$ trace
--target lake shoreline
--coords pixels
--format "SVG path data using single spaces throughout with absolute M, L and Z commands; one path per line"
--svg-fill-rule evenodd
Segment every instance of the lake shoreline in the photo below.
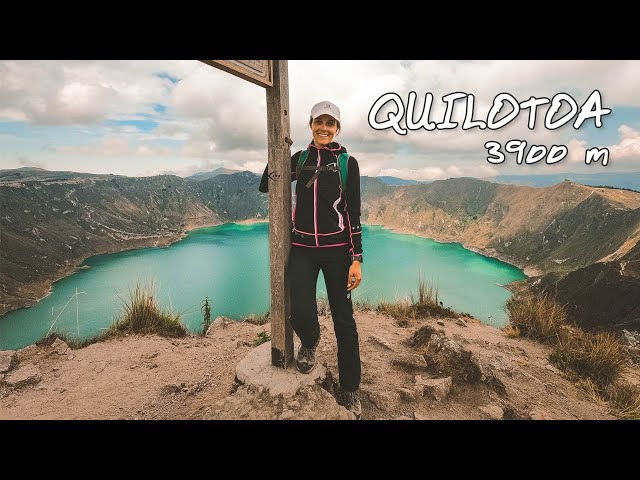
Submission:
M 109 248 L 102 251 L 98 251 L 86 256 L 68 260 L 69 264 L 65 266 L 54 275 L 47 276 L 27 287 L 34 296 L 11 299 L 0 305 L 0 318 L 10 312 L 33 306 L 46 298 L 52 293 L 53 285 L 57 282 L 74 274 L 83 270 L 82 265 L 87 259 L 100 255 L 106 255 L 148 248 L 166 248 L 184 239 L 190 231 L 197 229 L 221 225 L 225 223 L 235 223 L 233 222 L 218 222 L 220 223 L 190 224 L 180 233 L 140 240 L 136 240 L 136 245 L 116 245 L 123 248 Z
M 186 238 L 189 233 L 197 229 L 206 228 L 232 223 L 243 225 L 250 225 L 269 222 L 268 217 L 259 219 L 254 218 L 229 222 L 221 222 L 215 223 L 211 222 L 187 224 L 182 232 L 175 234 L 138 241 L 136 245 L 121 245 L 122 248 L 114 248 L 88 255 L 82 258 L 69 260 L 69 264 L 59 271 L 56 275 L 45 278 L 33 283 L 29 288 L 34 295 L 30 298 L 12 299 L 0 305 L 0 318 L 10 312 L 24 308 L 28 308 L 43 300 L 52 293 L 53 284 L 82 270 L 81 265 L 89 258 L 99 255 L 105 255 L 148 248 L 166 248 Z M 394 233 L 408 234 L 432 240 L 441 243 L 460 243 L 464 248 L 487 257 L 496 259 L 521 269 L 527 277 L 541 276 L 544 272 L 531 266 L 523 266 L 513 259 L 507 258 L 492 251 L 466 245 L 462 242 L 435 238 L 414 231 L 410 229 L 371 223 L 366 223 L 362 225 L 373 226 L 380 226 Z M 512 292 L 518 281 L 502 286 Z
M 366 224 L 371 225 L 380 226 L 394 233 L 414 235 L 418 237 L 432 240 L 441 243 L 458 243 L 468 250 L 486 257 L 495 259 L 513 266 L 520 269 L 528 278 L 541 276 L 545 273 L 533 265 L 524 265 L 515 259 L 509 257 L 498 253 L 493 249 L 484 249 L 466 244 L 463 241 L 457 240 L 440 239 L 433 236 L 426 235 L 407 228 L 401 227 L 389 226 L 382 224 Z M 508 288 L 508 284 L 503 287 Z

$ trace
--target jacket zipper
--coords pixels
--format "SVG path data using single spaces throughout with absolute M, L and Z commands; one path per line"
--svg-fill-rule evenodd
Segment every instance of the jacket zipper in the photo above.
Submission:
M 318 232 L 317 217 L 317 184 L 319 176 L 314 180 L 314 231 L 316 246 L 319 246 Z M 320 166 L 321 162 L 321 153 L 320 149 L 317 149 L 317 166 Z

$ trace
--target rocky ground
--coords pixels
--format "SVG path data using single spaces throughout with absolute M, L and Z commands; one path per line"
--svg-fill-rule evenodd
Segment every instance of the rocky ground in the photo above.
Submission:
M 59 339 L 51 345 L 32 345 L 16 352 L 1 352 L 0 357 L 0 419 L 351 419 L 351 414 L 335 403 L 332 392 L 338 377 L 335 339 L 330 315 L 320 316 L 322 332 L 317 359 L 328 371 L 323 383 L 301 388 L 294 396 L 272 396 L 268 390 L 240 384 L 236 379 L 236 365 L 253 349 L 260 332 L 270 332 L 270 324 L 260 326 L 245 322 L 224 322 L 220 317 L 203 337 L 193 336 L 177 339 L 154 336 L 128 336 L 97 343 L 73 351 Z M 362 363 L 362 402 L 364 419 L 434 420 L 439 419 L 616 419 L 615 414 L 605 404 L 593 400 L 548 362 L 550 348 L 524 338 L 509 338 L 503 331 L 468 318 L 427 319 L 399 321 L 371 310 L 358 310 L 355 314 L 359 332 Z M 640 365 L 629 363 L 627 379 L 640 384 Z

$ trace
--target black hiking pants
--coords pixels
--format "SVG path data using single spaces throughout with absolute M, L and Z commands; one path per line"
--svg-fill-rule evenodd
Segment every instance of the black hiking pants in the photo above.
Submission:
M 320 340 L 320 328 L 317 312 L 316 293 L 318 274 L 321 269 L 323 273 L 337 342 L 337 354 L 340 386 L 347 391 L 353 391 L 359 388 L 361 376 L 361 368 L 358 333 L 352 307 L 351 292 L 347 291 L 348 272 L 351 265 L 351 258 L 348 245 L 333 247 L 303 247 L 292 245 L 289 258 L 288 273 L 290 288 L 291 325 L 304 347 L 311 348 Z

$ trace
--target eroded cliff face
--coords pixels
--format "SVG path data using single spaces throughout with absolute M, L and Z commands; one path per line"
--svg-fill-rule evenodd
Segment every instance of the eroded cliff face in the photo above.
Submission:
M 535 291 L 548 293 L 556 298 L 560 303 L 565 305 L 571 318 L 583 329 L 592 331 L 605 330 L 640 330 L 640 242 L 634 248 L 615 261 L 599 262 L 580 268 L 561 276 L 554 272 L 545 275 L 541 278 L 530 282 Z
M 535 290 L 555 296 L 558 302 L 566 306 L 572 318 L 586 330 L 610 329 L 640 329 L 640 193 L 629 191 L 585 186 L 566 181 L 551 187 L 539 188 L 495 184 L 473 179 L 452 179 L 429 184 L 393 188 L 382 185 L 375 179 L 367 179 L 363 207 L 364 221 L 441 241 L 460 242 L 466 247 L 503 260 L 523 268 L 526 274 L 534 277 L 525 282 Z
M 363 221 L 447 242 L 459 242 L 465 246 L 505 260 L 534 272 L 568 272 L 614 256 L 620 257 L 633 248 L 640 237 L 640 193 L 634 192 L 582 186 L 568 181 L 546 188 L 538 188 L 496 184 L 469 178 L 463 178 L 399 187 L 386 187 L 375 179 L 367 179 L 363 189 Z
M 0 242 L 2 246 L 0 254 L 0 315 L 16 308 L 31 305 L 47 293 L 52 282 L 69 274 L 85 259 L 94 255 L 153 246 L 165 246 L 182 238 L 189 229 L 251 218 L 260 218 L 266 216 L 266 201 L 258 191 L 258 177 L 250 172 L 219 176 L 198 182 L 188 181 L 176 176 L 163 176 L 135 178 L 110 176 L 62 175 L 58 178 L 30 179 L 14 179 L 0 181 Z
M 619 290 L 624 293 L 616 303 L 622 310 L 609 308 L 606 321 L 600 313 L 586 323 L 615 324 L 629 322 L 637 307 L 637 246 L 640 239 L 640 192 L 585 186 L 566 181 L 550 187 L 542 188 L 499 184 L 471 178 L 459 178 L 414 185 L 390 186 L 375 178 L 362 177 L 362 223 L 379 224 L 392 229 L 445 242 L 459 242 L 467 248 L 501 259 L 522 268 L 528 276 L 542 277 L 529 281 L 547 289 L 558 284 L 565 297 L 581 313 L 594 310 L 581 299 L 598 297 L 584 292 L 602 289 L 603 270 L 620 273 L 606 273 L 608 291 L 617 299 Z M 268 218 L 268 195 L 258 192 L 259 176 L 247 171 L 195 181 L 169 175 L 137 178 L 57 172 L 27 176 L 0 175 L 0 315 L 16 308 L 31 305 L 48 292 L 52 282 L 70 273 L 87 257 L 130 249 L 167 245 L 182 238 L 188 229 L 228 222 Z

